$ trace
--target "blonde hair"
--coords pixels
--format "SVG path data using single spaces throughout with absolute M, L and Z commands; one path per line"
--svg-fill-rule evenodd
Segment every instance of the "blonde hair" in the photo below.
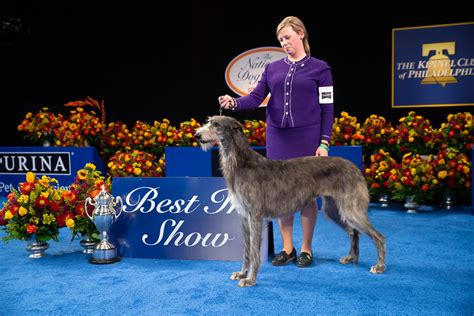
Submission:
M 307 55 L 310 55 L 310 48 L 308 38 L 308 33 L 302 21 L 298 18 L 294 16 L 288 16 L 281 21 L 277 27 L 276 32 L 277 38 L 279 33 L 284 27 L 290 26 L 294 31 L 298 33 L 303 32 L 304 34 L 303 43 L 304 49 Z

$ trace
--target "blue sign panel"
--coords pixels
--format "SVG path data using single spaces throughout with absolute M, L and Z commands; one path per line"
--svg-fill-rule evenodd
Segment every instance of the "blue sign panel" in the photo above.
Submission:
M 392 61 L 392 108 L 410 107 L 461 106 L 474 106 L 474 45 L 474 22 L 454 24 L 394 29 L 392 35 L 393 44 Z
M 170 178 L 114 178 L 112 184 L 114 196 L 120 196 L 123 201 L 122 211 L 111 228 L 110 237 L 111 242 L 117 246 L 119 255 L 125 257 L 209 260 L 241 261 L 243 248 L 240 217 L 227 196 L 227 190 L 224 178 L 200 177 L 184 177 Z M 263 230 L 261 253 L 262 263 L 268 260 L 268 223 Z
M 58 187 L 67 187 L 72 184 L 78 170 L 82 169 L 86 163 L 94 163 L 99 171 L 105 175 L 106 170 L 101 160 L 95 147 L 0 147 L 0 196 L 6 196 L 11 192 L 13 188 L 17 189 L 19 183 L 24 182 L 26 173 L 30 171 L 40 176 L 45 175 L 49 176 L 58 180 Z

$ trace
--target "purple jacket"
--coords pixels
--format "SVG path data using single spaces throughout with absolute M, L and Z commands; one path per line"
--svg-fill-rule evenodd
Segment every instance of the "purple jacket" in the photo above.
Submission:
M 286 58 L 278 60 L 267 65 L 258 84 L 250 94 L 237 99 L 237 111 L 253 110 L 261 104 L 269 93 L 271 93 L 266 112 L 266 119 L 267 125 L 280 128 L 291 128 L 318 124 L 321 125 L 321 138 L 330 141 L 334 117 L 333 98 L 333 86 L 331 70 L 327 63 L 308 55 L 298 62 L 293 62 Z

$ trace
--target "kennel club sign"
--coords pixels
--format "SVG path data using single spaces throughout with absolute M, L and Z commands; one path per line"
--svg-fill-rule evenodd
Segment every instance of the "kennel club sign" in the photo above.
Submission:
M 474 22 L 466 23 L 404 28 L 394 29 L 392 35 L 393 44 L 392 63 L 392 108 L 413 107 L 467 106 L 474 106 Z
M 220 177 L 184 177 L 168 178 L 114 178 L 112 184 L 114 196 L 120 196 L 123 201 L 122 213 L 111 226 L 110 235 L 111 242 L 118 248 L 119 256 L 127 257 L 173 259 L 216 260 L 241 261 L 243 247 L 240 217 L 228 198 L 225 180 Z M 261 253 L 262 263 L 268 259 L 268 225 L 263 228 Z
M 46 175 L 58 180 L 58 187 L 65 188 L 72 184 L 78 170 L 82 169 L 86 163 L 91 162 L 95 164 L 98 170 L 105 174 L 105 169 L 95 147 L 0 147 L 0 196 L 7 196 L 14 188 L 17 189 L 19 183 L 24 182 L 26 173 L 31 171 L 39 176 Z

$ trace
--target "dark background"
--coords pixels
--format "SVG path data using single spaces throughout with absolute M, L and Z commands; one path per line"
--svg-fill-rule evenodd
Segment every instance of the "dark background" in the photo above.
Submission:
M 332 66 L 335 88 L 335 114 L 345 111 L 362 121 L 372 113 L 385 116 L 394 123 L 411 109 L 392 109 L 390 104 L 391 86 L 391 37 L 393 28 L 474 21 L 471 11 L 461 9 L 430 12 L 424 8 L 407 10 L 406 7 L 381 10 L 377 13 L 363 9 L 315 7 L 316 3 L 300 1 L 293 3 L 245 2 L 210 3 L 194 1 L 190 3 L 176 2 L 166 4 L 136 1 L 124 3 L 104 1 L 93 4 L 83 1 L 54 2 L 48 1 L 7 1 L 0 3 L 0 64 L 1 110 L 0 145 L 22 145 L 22 135 L 15 128 L 28 111 L 36 112 L 45 105 L 55 112 L 68 113 L 69 109 L 63 106 L 66 102 L 83 99 L 88 96 L 105 101 L 107 121 L 123 121 L 130 126 L 137 120 L 152 122 L 168 117 L 174 126 L 193 117 L 202 123 L 208 115 L 218 114 L 217 96 L 231 92 L 224 81 L 224 72 L 227 65 L 233 58 L 244 51 L 262 46 L 279 46 L 274 32 L 277 25 L 286 15 L 296 15 L 302 19 L 308 30 L 312 55 L 328 62 Z M 445 120 L 447 114 L 462 111 L 472 111 L 472 107 L 440 107 L 436 108 L 415 108 L 416 112 L 429 118 L 436 127 Z M 264 108 L 251 112 L 235 114 L 239 119 L 264 118 Z M 4 24 L 16 19 L 20 20 L 21 27 L 14 30 Z

